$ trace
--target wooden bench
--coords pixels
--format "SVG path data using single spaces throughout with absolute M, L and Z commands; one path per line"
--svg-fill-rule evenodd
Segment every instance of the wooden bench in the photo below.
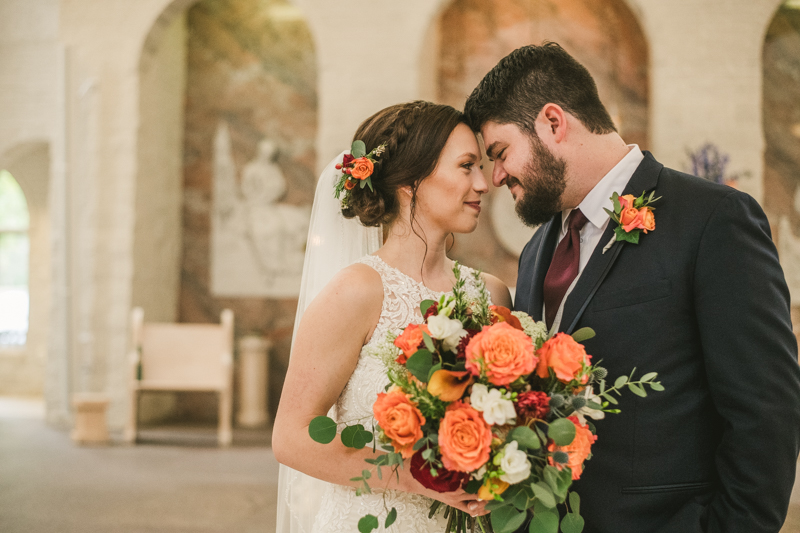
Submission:
M 218 393 L 219 409 L 218 444 L 228 446 L 232 440 L 233 351 L 233 311 L 226 309 L 221 312 L 221 324 L 149 323 L 144 323 L 144 311 L 140 308 L 134 308 L 131 313 L 132 348 L 129 357 L 129 378 L 130 412 L 125 431 L 125 441 L 136 442 L 140 391 L 209 391 Z

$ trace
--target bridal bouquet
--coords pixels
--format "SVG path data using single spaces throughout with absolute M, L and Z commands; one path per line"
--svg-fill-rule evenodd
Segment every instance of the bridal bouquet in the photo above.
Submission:
M 361 449 L 369 444 L 388 452 L 366 460 L 383 480 L 382 467 L 387 467 L 394 476 L 408 458 L 412 476 L 424 486 L 440 493 L 463 489 L 489 501 L 490 519 L 473 517 L 448 505 L 444 510 L 448 532 L 485 531 L 508 533 L 519 529 L 531 512 L 530 533 L 558 533 L 580 533 L 584 526 L 578 494 L 569 490 L 573 480 L 579 479 L 597 436 L 590 420 L 620 411 L 613 408 L 623 387 L 640 396 L 647 396 L 646 388 L 664 390 L 653 372 L 634 380 L 634 371 L 607 384 L 607 370 L 592 363 L 581 342 L 595 335 L 588 327 L 569 335 L 562 333 L 549 337 L 545 325 L 524 313 L 490 305 L 487 290 L 475 272 L 479 297 L 469 300 L 458 264 L 454 269 L 457 281 L 451 294 L 421 302 L 422 324 L 409 324 L 400 335 L 390 335 L 374 355 L 385 360 L 390 383 L 373 404 L 374 424 L 368 430 L 359 420 L 338 424 L 328 417 L 316 417 L 309 426 L 310 437 L 325 444 L 336 438 L 338 425 L 345 425 L 340 438 L 346 446 Z M 378 516 L 368 515 L 359 520 L 359 532 L 368 533 L 379 527 Z M 356 480 L 359 493 L 370 492 L 371 469 L 365 469 Z M 388 528 L 398 516 L 393 507 L 382 522 Z M 431 507 L 431 517 L 443 504 L 435 500 Z M 564 505 L 566 513 L 561 517 L 557 506 Z

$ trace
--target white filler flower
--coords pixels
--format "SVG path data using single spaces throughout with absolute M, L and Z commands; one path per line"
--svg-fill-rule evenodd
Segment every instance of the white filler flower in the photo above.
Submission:
M 442 341 L 444 351 L 451 351 L 457 347 L 462 337 L 468 334 L 463 327 L 461 321 L 455 319 L 451 319 L 444 315 L 431 316 L 428 320 L 428 327 L 431 337 Z
M 477 383 L 472 386 L 470 398 L 472 407 L 477 410 L 483 412 L 483 417 L 487 424 L 494 425 L 503 425 L 512 421 L 516 416 L 513 401 L 504 398 L 499 389 L 490 389 L 484 384 Z
M 512 441 L 503 448 L 503 456 L 500 463 L 500 469 L 505 473 L 500 476 L 501 480 L 512 485 L 526 480 L 530 475 L 532 466 L 527 457 L 527 454 L 523 451 L 519 450 L 517 441 Z

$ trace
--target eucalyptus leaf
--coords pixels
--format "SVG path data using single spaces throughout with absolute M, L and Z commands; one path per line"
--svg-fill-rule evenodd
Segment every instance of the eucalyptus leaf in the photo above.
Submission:
M 561 531 L 564 533 L 580 533 L 583 531 L 585 523 L 583 518 L 579 515 L 573 513 L 569 513 L 564 516 L 561 522 Z
M 507 441 L 516 441 L 522 449 L 523 448 L 537 450 L 541 447 L 541 443 L 535 432 L 526 426 L 519 426 L 510 432 Z
M 309 436 L 316 442 L 324 444 L 327 444 L 333 441 L 336 436 L 337 423 L 327 416 L 317 416 L 309 423 Z
M 595 332 L 592 328 L 588 327 L 584 327 L 576 331 L 571 335 L 575 342 L 581 343 L 592 338 L 596 336 Z
M 665 390 L 663 386 L 659 383 L 661 382 L 652 382 L 648 384 L 650 385 L 650 387 L 655 391 L 663 391 Z
M 576 492 L 571 492 L 569 495 L 569 501 L 570 507 L 573 513 L 580 515 L 580 495 Z
M 571 444 L 575 438 L 576 432 L 576 428 L 573 422 L 564 418 L 560 418 L 553 421 L 550 425 L 548 431 L 548 437 L 552 439 L 557 446 L 567 446 Z
M 364 430 L 364 426 L 360 424 L 355 425 L 346 427 L 342 432 L 340 436 L 342 442 L 346 447 L 360 449 L 364 447 L 364 445 L 358 446 L 357 443 L 360 443 L 359 433 Z
M 516 508 L 509 506 L 505 506 L 491 512 L 491 523 L 494 533 L 512 533 L 523 524 L 527 515 L 527 511 L 519 512 Z
M 618 401 L 613 397 L 611 393 L 604 393 L 602 396 L 610 403 L 616 405 L 618 405 Z
M 619 200 L 619 195 L 615 191 L 612 195 L 612 200 L 615 212 L 618 213 L 621 211 L 621 204 Z
M 427 349 L 431 352 L 435 352 L 436 350 L 432 339 L 427 333 L 423 332 L 423 337 L 424 343 Z
M 625 385 L 628 381 L 628 377 L 626 376 L 621 376 L 616 379 L 614 383 L 614 387 L 618 389 Z
M 485 509 L 493 512 L 497 510 L 510 505 L 509 502 L 497 500 L 491 500 L 485 505 Z
M 658 373 L 656 372 L 651 372 L 646 374 L 642 377 L 640 381 L 644 382 L 648 382 L 651 381 L 657 377 Z
M 422 315 L 424 316 L 427 312 L 429 308 L 433 305 L 437 303 L 435 300 L 425 299 L 427 300 L 423 300 L 420 304 L 420 310 Z
M 385 521 L 385 523 L 384 527 L 387 528 L 391 526 L 396 520 L 397 516 L 397 512 L 396 508 L 392 507 L 391 511 L 389 512 Z
M 406 368 L 418 379 L 423 382 L 426 382 L 432 365 L 432 354 L 428 350 L 420 349 L 411 356 L 406 362 Z
M 351 148 L 351 156 L 356 159 L 366 156 L 366 147 L 364 142 L 360 140 L 357 140 L 352 143 Z
M 529 528 L 529 533 L 558 533 L 559 517 L 558 513 L 554 510 L 544 510 L 535 510 Z
M 375 529 L 379 528 L 379 523 L 377 517 L 369 514 L 360 519 L 358 523 L 358 529 L 360 533 L 371 533 Z
M 647 393 L 642 387 L 638 385 L 633 383 L 629 383 L 628 386 L 631 391 L 635 394 L 641 397 L 646 397 Z
M 545 482 L 541 481 L 530 485 L 532 490 L 533 490 L 534 496 L 544 507 L 551 509 L 556 507 L 556 503 L 554 494 L 552 488 Z

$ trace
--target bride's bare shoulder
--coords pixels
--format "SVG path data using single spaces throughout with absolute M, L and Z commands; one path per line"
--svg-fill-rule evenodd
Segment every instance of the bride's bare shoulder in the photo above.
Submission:
M 368 265 L 361 263 L 355 263 L 338 272 L 320 293 L 319 299 L 330 303 L 334 302 L 339 305 L 354 306 L 368 312 L 376 310 L 380 312 L 384 294 L 382 280 L 380 274 Z
M 482 272 L 481 277 L 485 284 L 487 289 L 491 295 L 492 301 L 495 305 L 511 308 L 512 306 L 512 300 L 508 286 L 501 280 L 495 276 Z

